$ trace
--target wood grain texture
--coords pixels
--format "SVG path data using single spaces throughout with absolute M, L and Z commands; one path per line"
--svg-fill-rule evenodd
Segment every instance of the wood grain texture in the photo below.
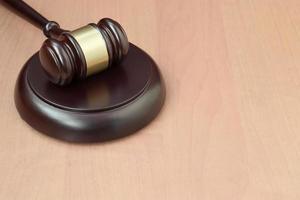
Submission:
M 276 200 L 298 200 L 300 196 L 300 14 L 300 0 L 192 0 L 188 1 L 144 0 L 91 0 L 87 1 L 57 0 L 46 0 L 40 1 L 28 0 L 28 2 L 51 19 L 58 21 L 64 28 L 74 29 L 91 22 L 96 22 L 103 17 L 111 17 L 120 22 L 126 30 L 131 41 L 146 50 L 156 60 L 164 76 L 167 88 L 167 99 L 164 108 L 155 121 L 137 134 L 122 140 L 96 145 L 75 145 L 63 143 L 39 134 L 20 119 L 13 103 L 13 91 L 18 72 L 29 57 L 38 50 L 44 38 L 40 31 L 0 6 L 0 72 L 1 76 L 0 81 L 0 199 L 54 199 L 58 200 L 105 199 L 175 199 L 210 199 L 251 200 L 255 199 Z

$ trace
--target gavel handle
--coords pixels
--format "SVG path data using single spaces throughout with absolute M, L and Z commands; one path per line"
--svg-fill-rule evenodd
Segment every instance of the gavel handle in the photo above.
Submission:
M 29 21 L 34 25 L 40 29 L 43 30 L 44 35 L 49 38 L 58 38 L 63 32 L 67 32 L 69 31 L 60 28 L 59 24 L 53 21 L 50 21 L 38 12 L 25 2 L 22 0 L 2 0 L 7 4 L 8 4 L 13 11 Z
M 49 22 L 49 20 L 47 19 L 34 9 L 25 2 L 22 0 L 4 0 L 4 2 L 8 4 L 13 10 L 15 13 L 16 11 L 18 15 L 19 14 L 24 18 L 25 18 L 29 21 L 34 25 L 39 28 L 43 30 L 45 27 Z

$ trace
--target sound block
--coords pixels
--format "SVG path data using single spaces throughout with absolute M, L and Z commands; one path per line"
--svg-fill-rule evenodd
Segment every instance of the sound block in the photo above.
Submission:
M 120 138 L 134 133 L 145 126 L 154 119 L 161 109 L 165 98 L 165 89 L 161 75 L 157 66 L 150 56 L 134 45 L 130 43 L 130 49 L 127 56 L 122 63 L 94 76 L 90 77 L 83 81 L 75 82 L 67 86 L 58 86 L 49 82 L 43 70 L 37 53 L 30 58 L 24 66 L 19 75 L 15 89 L 15 103 L 20 116 L 32 127 L 42 133 L 65 141 L 74 142 L 100 142 Z

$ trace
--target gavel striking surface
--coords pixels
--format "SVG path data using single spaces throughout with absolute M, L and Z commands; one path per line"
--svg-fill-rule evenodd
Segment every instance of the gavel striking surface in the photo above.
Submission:
M 165 96 L 165 90 L 162 78 L 156 65 L 149 55 L 131 43 L 127 57 L 120 64 L 80 82 L 76 82 L 64 87 L 55 85 L 49 81 L 43 71 L 37 54 L 33 55 L 27 62 L 20 73 L 15 90 L 15 100 L 16 106 L 21 116 L 27 123 L 40 132 L 56 138 L 71 142 L 98 142 L 110 140 L 126 136 L 132 134 L 146 125 L 158 114 L 163 104 Z

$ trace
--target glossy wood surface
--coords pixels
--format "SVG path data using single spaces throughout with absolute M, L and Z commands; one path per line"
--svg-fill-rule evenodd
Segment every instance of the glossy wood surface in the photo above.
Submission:
M 85 80 L 79 81 L 64 87 L 53 84 L 49 81 L 47 76 L 43 71 L 39 57 L 37 53 L 28 60 L 22 69 L 18 78 L 15 89 L 15 104 L 21 118 L 36 130 L 49 136 L 65 141 L 79 143 L 98 143 L 122 138 L 137 133 L 151 122 L 160 112 L 165 99 L 165 88 L 163 79 L 155 62 L 143 51 L 134 45 L 130 43 L 130 50 L 124 60 L 118 65 L 114 65 L 112 69 L 107 70 L 101 74 L 94 75 Z
M 60 22 L 61 26 L 71 30 L 104 17 L 114 18 L 124 26 L 130 40 L 147 51 L 158 62 L 165 79 L 168 93 L 164 108 L 158 118 L 139 134 L 119 141 L 97 145 L 72 145 L 63 143 L 38 134 L 24 122 L 19 117 L 13 102 L 13 93 L 16 79 L 19 71 L 27 59 L 38 50 L 43 40 L 41 32 L 0 6 L 0 61 L 0 89 L 1 93 L 0 104 L 0 199 L 55 199 L 59 200 L 104 199 L 126 199 L 130 200 L 151 199 L 187 199 L 196 200 L 203 199 L 212 200 L 216 199 L 247 200 L 259 199 L 270 200 L 298 200 L 300 196 L 300 52 L 300 0 L 192 0 L 188 1 L 144 0 L 96 0 L 82 1 L 64 0 L 64 7 L 59 0 L 27 0 L 46 16 Z

